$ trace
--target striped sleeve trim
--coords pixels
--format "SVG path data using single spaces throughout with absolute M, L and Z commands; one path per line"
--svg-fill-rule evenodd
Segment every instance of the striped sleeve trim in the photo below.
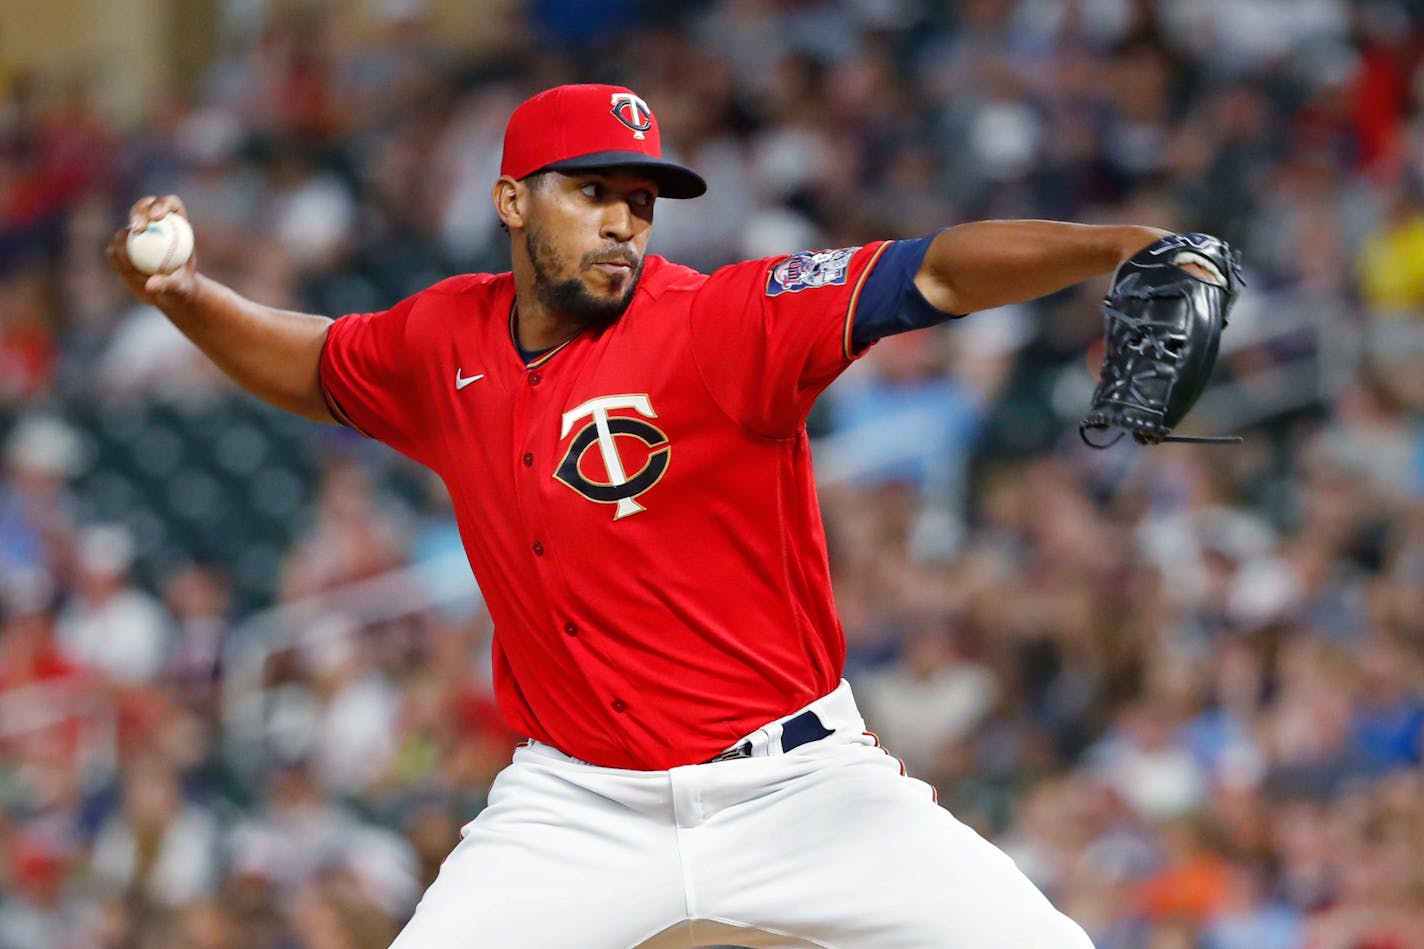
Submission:
M 843 327 L 843 356 L 849 362 L 856 358 L 852 345 L 852 338 L 856 311 L 867 280 L 887 248 L 891 245 L 892 241 L 885 241 L 876 250 L 872 258 L 858 279 L 848 304 Z

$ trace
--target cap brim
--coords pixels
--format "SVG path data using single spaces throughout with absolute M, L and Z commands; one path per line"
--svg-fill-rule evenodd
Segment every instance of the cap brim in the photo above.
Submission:
M 639 152 L 623 151 L 603 151 L 580 156 L 550 164 L 535 171 L 575 171 L 625 167 L 634 168 L 645 173 L 659 184 L 659 197 L 678 199 L 694 198 L 706 193 L 707 184 L 700 175 L 685 166 Z

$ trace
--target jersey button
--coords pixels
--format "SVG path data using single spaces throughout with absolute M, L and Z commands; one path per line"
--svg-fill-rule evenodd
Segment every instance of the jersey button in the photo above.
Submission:
M 623 713 L 627 707 L 625 702 L 620 699 L 615 699 L 612 703 L 612 707 L 615 712 Z
M 577 636 L 579 631 L 577 626 L 574 623 L 570 622 L 565 624 L 564 631 L 567 635 L 572 637 Z
M 534 461 L 534 457 L 532 453 L 527 453 L 523 455 L 522 461 L 525 467 L 531 467 Z
M 537 371 L 535 371 L 528 374 L 528 384 L 531 386 L 538 386 L 542 380 L 542 375 Z
M 542 556 L 544 553 L 544 547 L 540 541 L 536 541 L 531 548 L 536 556 Z

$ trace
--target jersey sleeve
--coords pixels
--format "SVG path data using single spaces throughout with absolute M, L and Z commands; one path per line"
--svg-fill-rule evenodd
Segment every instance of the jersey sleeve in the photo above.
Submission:
M 319 380 L 326 404 L 336 420 L 364 435 L 384 443 L 414 459 L 425 462 L 426 435 L 416 379 L 416 369 L 409 356 L 409 321 L 419 295 L 407 299 L 386 311 L 347 315 L 335 320 L 329 328 L 320 358 Z
M 869 245 L 747 261 L 717 270 L 701 287 L 691 309 L 693 351 L 705 385 L 724 412 L 750 430 L 773 438 L 793 434 L 803 423 L 818 395 L 879 336 L 898 331 L 906 301 L 919 296 L 913 287 L 913 274 L 925 252 L 918 242 L 879 242 Z M 873 330 L 869 335 L 856 331 L 862 321 Z
M 853 317 L 850 335 L 852 353 L 859 353 L 877 341 L 888 336 L 941 324 L 964 315 L 947 313 L 938 309 L 925 298 L 914 281 L 934 236 L 919 239 L 894 241 L 884 251 L 867 277 Z

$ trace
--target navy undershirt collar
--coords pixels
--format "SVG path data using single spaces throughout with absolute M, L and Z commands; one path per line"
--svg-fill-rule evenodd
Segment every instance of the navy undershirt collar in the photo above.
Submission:
M 559 344 L 534 350 L 525 349 L 518 340 L 516 319 L 517 313 L 517 300 L 511 307 L 509 318 L 509 333 L 511 341 L 522 361 L 527 365 L 553 350 Z

